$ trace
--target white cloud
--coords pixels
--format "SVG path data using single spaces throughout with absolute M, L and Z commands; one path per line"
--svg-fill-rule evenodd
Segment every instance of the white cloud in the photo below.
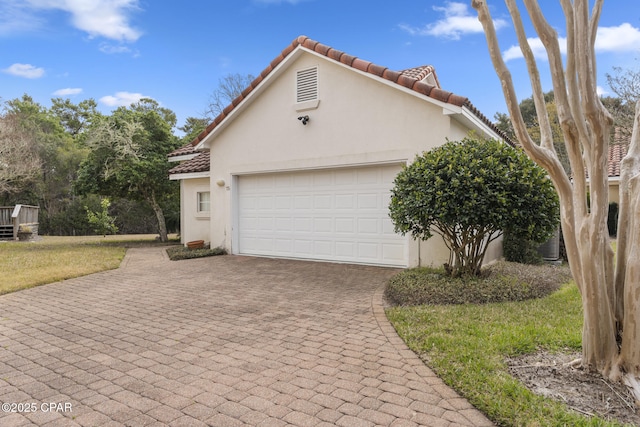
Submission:
M 130 17 L 133 12 L 139 10 L 138 0 L 25 0 L 1 0 L 0 11 L 4 17 L 0 19 L 0 34 L 7 33 L 7 27 L 28 29 L 32 29 L 42 25 L 43 18 L 38 16 L 38 12 L 49 10 L 56 10 L 66 12 L 71 15 L 71 22 L 74 27 L 88 33 L 90 37 L 101 37 L 124 42 L 134 42 L 141 36 L 141 32 L 130 25 Z
M 600 27 L 597 34 L 595 46 L 596 51 L 601 52 L 631 52 L 640 50 L 640 29 L 634 27 L 628 23 L 624 23 L 616 27 Z
M 128 106 L 139 101 L 143 98 L 150 98 L 147 96 L 145 96 L 139 93 L 132 93 L 124 91 L 120 92 L 116 92 L 115 95 L 111 95 L 105 96 L 99 99 L 100 102 L 110 107 Z
M 466 3 L 452 2 L 447 2 L 444 7 L 434 6 L 433 9 L 444 14 L 444 18 L 423 27 L 415 27 L 404 24 L 398 25 L 401 29 L 414 36 L 431 36 L 447 38 L 457 40 L 463 35 L 468 34 L 483 33 L 483 28 L 476 15 L 470 13 L 469 7 Z M 495 29 L 499 29 L 506 26 L 507 22 L 501 19 L 494 20 Z
M 535 58 L 540 60 L 544 60 L 548 59 L 546 51 L 542 42 L 539 38 L 528 38 L 527 40 L 530 47 L 533 53 Z M 524 58 L 522 53 L 519 45 L 514 45 L 508 49 L 503 52 L 503 58 L 505 62 L 513 59 Z M 560 50 L 562 54 L 566 54 L 566 38 L 559 37 L 558 39 Z
M 58 96 L 70 96 L 79 94 L 83 92 L 83 88 L 63 88 L 65 89 L 60 89 L 53 92 L 53 95 Z
M 30 64 L 15 63 L 9 67 L 1 71 L 16 76 L 25 78 L 34 79 L 40 78 L 45 75 L 45 70 L 42 68 L 34 66 Z
M 616 27 L 600 27 L 598 30 L 595 45 L 595 49 L 596 53 L 621 52 L 636 52 L 640 51 L 640 29 L 634 27 L 627 23 L 624 23 Z M 536 58 L 546 60 L 547 56 L 543 44 L 539 38 L 529 38 L 528 41 L 533 51 Z M 515 59 L 523 58 L 519 45 L 514 45 L 503 52 L 503 59 L 507 61 Z M 559 37 L 561 53 L 566 54 L 567 50 L 566 43 L 568 39 Z

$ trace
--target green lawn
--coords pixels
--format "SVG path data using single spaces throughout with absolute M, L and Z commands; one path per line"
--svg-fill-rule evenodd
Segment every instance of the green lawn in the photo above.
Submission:
M 506 357 L 535 352 L 539 349 L 554 351 L 579 351 L 581 347 L 582 312 L 579 293 L 575 285 L 569 283 L 548 297 L 521 302 L 512 302 L 481 305 L 427 305 L 412 307 L 396 307 L 387 309 L 387 315 L 399 334 L 414 352 L 420 355 L 440 377 L 500 426 L 618 426 L 598 418 L 587 418 L 570 411 L 564 406 L 552 400 L 535 395 L 509 374 L 505 362 Z
M 126 248 L 132 246 L 157 244 L 154 235 L 117 235 L 115 236 L 52 237 L 44 237 L 35 242 L 0 242 L 0 294 L 16 291 L 22 289 L 111 269 L 117 268 L 125 255 Z

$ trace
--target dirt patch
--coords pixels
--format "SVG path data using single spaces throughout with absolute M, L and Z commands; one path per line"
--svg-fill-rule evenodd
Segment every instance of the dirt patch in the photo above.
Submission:
M 580 357 L 579 353 L 570 354 L 566 353 L 555 354 L 546 352 L 539 352 L 534 354 L 526 355 L 506 360 L 510 373 L 525 384 L 534 393 L 563 402 L 573 410 L 587 416 L 597 415 L 607 420 L 616 420 L 623 423 L 640 426 L 640 412 L 634 403 L 634 399 L 625 386 L 608 381 L 599 376 L 571 366 L 570 362 Z

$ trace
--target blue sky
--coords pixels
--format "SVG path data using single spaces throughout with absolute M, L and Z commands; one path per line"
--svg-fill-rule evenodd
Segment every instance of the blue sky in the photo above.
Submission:
M 355 56 L 395 70 L 430 64 L 434 66 L 443 89 L 465 96 L 489 118 L 506 110 L 499 83 L 489 59 L 485 40 L 470 1 L 418 0 L 372 1 L 342 0 L 199 0 L 0 0 L 0 98 L 5 101 L 27 94 L 48 108 L 52 97 L 68 98 L 76 103 L 89 98 L 95 99 L 104 113 L 143 97 L 152 98 L 177 113 L 179 127 L 188 116 L 200 116 L 221 78 L 230 73 L 258 74 L 288 45 L 300 34 Z M 612 73 L 614 66 L 635 70 L 640 69 L 640 3 L 636 0 L 605 2 L 597 40 L 599 84 L 603 94 L 610 93 L 604 73 Z M 523 61 L 517 54 L 513 29 L 503 1 L 488 0 L 497 26 L 503 55 L 513 72 L 520 99 L 531 96 Z M 564 36 L 564 21 L 558 0 L 540 0 L 541 6 L 551 24 Z M 545 90 L 552 89 L 549 80 L 544 77 Z M 542 58 L 539 66 L 547 66 Z

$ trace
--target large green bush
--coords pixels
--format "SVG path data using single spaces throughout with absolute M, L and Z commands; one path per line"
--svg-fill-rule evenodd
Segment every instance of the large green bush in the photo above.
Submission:
M 414 162 L 403 169 L 395 179 L 390 206 L 390 216 L 397 232 L 404 234 L 409 233 L 415 238 L 427 240 L 435 233 L 441 235 L 450 250 L 450 258 L 446 270 L 453 275 L 477 275 L 490 242 L 507 232 L 519 238 L 540 242 L 546 240 L 556 228 L 559 218 L 559 204 L 557 195 L 544 170 L 533 163 L 524 152 L 494 140 L 466 138 L 459 142 L 449 142 L 417 157 Z
M 544 263 L 544 257 L 538 252 L 539 243 L 527 239 L 523 239 L 506 232 L 503 236 L 503 255 L 506 261 L 535 265 Z

